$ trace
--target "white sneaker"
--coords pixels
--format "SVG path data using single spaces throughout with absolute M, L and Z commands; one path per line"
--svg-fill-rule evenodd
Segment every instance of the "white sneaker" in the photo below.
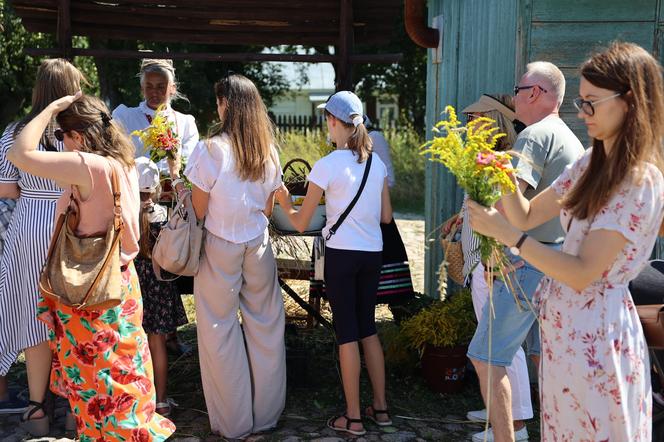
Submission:
M 485 433 L 485 431 L 477 433 L 472 436 L 472 442 L 493 442 L 494 438 L 493 433 L 490 427 Z M 515 441 L 526 441 L 529 439 L 526 426 L 515 432 Z
M 487 414 L 486 409 L 481 409 L 483 410 L 469 411 L 466 416 L 466 417 L 469 421 L 476 422 L 485 423 L 487 420 Z

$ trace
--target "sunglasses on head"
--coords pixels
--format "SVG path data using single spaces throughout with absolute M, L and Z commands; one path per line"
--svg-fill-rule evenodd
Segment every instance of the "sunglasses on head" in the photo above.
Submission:
M 57 141 L 62 142 L 64 141 L 64 134 L 70 131 L 64 131 L 61 129 L 56 129 L 53 134 Z
M 55 129 L 53 133 L 53 134 L 57 141 L 63 142 L 64 140 L 64 135 L 73 131 L 83 132 L 86 128 L 74 128 L 65 130 L 61 128 L 57 129 Z

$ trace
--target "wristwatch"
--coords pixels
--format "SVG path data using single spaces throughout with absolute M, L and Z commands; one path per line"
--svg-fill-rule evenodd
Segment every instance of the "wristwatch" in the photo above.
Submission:
M 523 233 L 522 235 L 515 245 L 510 247 L 509 249 L 512 254 L 518 257 L 521 253 L 520 248 L 528 237 L 529 236 L 527 233 Z

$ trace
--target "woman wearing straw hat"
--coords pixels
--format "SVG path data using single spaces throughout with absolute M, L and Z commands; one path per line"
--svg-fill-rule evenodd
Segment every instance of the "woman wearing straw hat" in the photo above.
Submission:
M 467 200 L 467 195 L 462 208 L 463 220 L 461 241 L 464 258 L 463 274 L 467 284 L 471 289 L 474 309 L 479 322 L 484 306 L 489 298 L 489 290 L 484 275 L 484 267 L 480 259 L 478 237 L 474 235 L 471 229 L 466 208 Z M 512 107 L 512 97 L 508 95 L 493 95 L 483 94 L 476 102 L 466 107 L 462 112 L 468 116 L 468 120 L 479 117 L 487 117 L 493 119 L 500 132 L 505 133 L 505 137 L 498 140 L 496 150 L 510 150 L 516 140 L 519 129 L 516 124 L 516 115 Z M 528 440 L 527 430 L 523 421 L 533 417 L 528 368 L 524 350 L 519 348 L 510 365 L 506 367 L 507 375 L 512 391 L 511 402 L 515 433 L 515 440 Z M 487 422 L 487 409 L 467 412 L 467 418 L 472 421 Z M 530 334 L 527 340 L 528 351 L 532 351 L 534 335 Z M 484 431 L 473 436 L 473 440 L 484 440 L 486 432 Z M 521 267 L 524 262 L 519 262 L 514 267 Z

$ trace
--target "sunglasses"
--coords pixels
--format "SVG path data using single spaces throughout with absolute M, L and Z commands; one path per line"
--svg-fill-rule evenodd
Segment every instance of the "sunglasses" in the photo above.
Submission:
M 549 92 L 547 90 L 538 85 L 534 85 L 522 86 L 515 85 L 513 91 L 515 96 L 518 95 L 519 91 L 521 90 L 525 90 L 537 87 L 538 88 L 543 92 L 545 93 Z
M 592 101 L 588 100 L 585 100 L 580 97 L 574 99 L 573 102 L 574 105 L 577 110 L 584 113 L 589 116 L 594 116 L 595 112 L 595 105 L 612 99 L 618 97 L 622 95 L 622 93 L 617 93 L 607 97 Z
M 68 131 L 64 131 L 61 129 L 56 129 L 53 134 L 57 141 L 62 142 L 64 141 L 64 134 L 70 132 Z

